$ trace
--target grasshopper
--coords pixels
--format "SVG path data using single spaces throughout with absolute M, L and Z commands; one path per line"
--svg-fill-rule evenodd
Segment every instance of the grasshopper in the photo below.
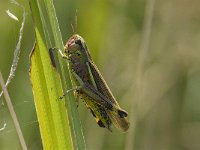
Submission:
M 111 127 L 112 123 L 119 129 L 124 132 L 129 128 L 129 123 L 126 118 L 128 114 L 127 112 L 120 108 L 119 104 L 118 104 L 106 83 L 97 67 L 93 61 L 90 54 L 88 49 L 84 40 L 81 36 L 75 34 L 66 42 L 64 53 L 59 50 L 62 57 L 69 60 L 69 67 L 75 82 L 76 86 L 76 92 L 78 97 L 83 100 L 86 106 L 91 112 L 95 119 L 98 125 L 101 127 L 107 128 L 108 130 L 112 131 L 110 127 Z

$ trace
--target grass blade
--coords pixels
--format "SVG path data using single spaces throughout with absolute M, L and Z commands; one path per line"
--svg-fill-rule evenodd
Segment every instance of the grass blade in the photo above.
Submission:
M 60 95 L 62 95 L 62 88 L 59 76 L 54 67 L 52 66 L 47 47 L 45 41 L 48 41 L 48 39 L 45 39 L 44 31 L 42 25 L 40 14 L 36 1 L 30 1 L 30 5 L 34 22 L 34 26 L 36 37 L 36 43 L 34 48 L 30 56 L 31 65 L 30 72 L 30 77 L 32 84 L 32 88 L 34 96 L 35 105 L 37 113 L 41 134 L 44 149 L 73 149 L 73 145 L 72 142 L 70 129 L 68 117 L 64 101 L 59 100 Z

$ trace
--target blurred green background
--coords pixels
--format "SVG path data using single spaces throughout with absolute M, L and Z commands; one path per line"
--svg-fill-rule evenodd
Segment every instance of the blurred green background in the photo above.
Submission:
M 121 107 L 129 112 L 130 128 L 127 133 L 121 133 L 114 128 L 112 133 L 105 129 L 99 128 L 94 119 L 84 105 L 80 101 L 79 112 L 83 127 L 86 144 L 88 150 L 165 150 L 200 150 L 200 144 L 200 47 L 200 17 L 199 0 L 164 0 L 160 1 L 148 0 L 75 0 L 56 0 L 54 2 L 64 42 L 73 34 L 71 24 L 74 24 L 76 13 L 78 18 L 76 33 L 80 34 L 86 41 L 94 60 L 101 71 Z M 33 24 L 29 7 L 27 0 L 17 1 L 26 7 L 27 15 L 18 67 L 14 78 L 8 88 L 16 112 L 27 144 L 30 150 L 42 149 L 41 141 L 30 82 L 28 73 L 29 67 L 29 54 L 33 46 L 34 40 Z M 0 69 L 5 80 L 8 77 L 13 57 L 13 52 L 17 43 L 18 34 L 21 23 L 11 19 L 6 13 L 8 9 L 22 20 L 22 10 L 8 1 L 0 0 Z M 0 128 L 6 122 L 6 128 L 0 132 L 0 150 L 21 149 L 15 129 L 6 105 L 0 105 Z M 153 16 L 149 15 L 152 6 Z M 147 21 L 152 21 L 149 27 Z M 5 99 L 1 98 L 0 102 Z

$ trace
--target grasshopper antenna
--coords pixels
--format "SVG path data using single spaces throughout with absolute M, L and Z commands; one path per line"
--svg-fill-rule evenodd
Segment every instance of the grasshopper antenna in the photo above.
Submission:
M 75 32 L 73 24 L 71 22 L 71 26 L 73 33 L 74 35 L 75 33 Z
M 75 34 L 77 29 L 77 12 L 78 12 L 76 8 L 75 19 L 74 27 L 72 23 L 71 25 L 71 29 L 72 27 L 73 34 Z
M 75 19 L 75 27 L 77 31 L 77 19 L 78 21 L 77 17 L 78 11 L 76 8 Z

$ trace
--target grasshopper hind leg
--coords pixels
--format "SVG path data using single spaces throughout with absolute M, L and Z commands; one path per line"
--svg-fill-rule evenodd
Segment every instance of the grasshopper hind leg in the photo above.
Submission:
M 112 124 L 111 120 L 106 111 L 105 108 L 104 108 L 100 105 L 96 103 L 91 101 L 88 104 L 88 101 L 85 101 L 85 103 L 88 108 L 95 119 L 97 124 L 100 126 L 98 127 L 106 128 L 110 131 L 112 132 L 111 128 L 110 128 Z
M 100 121 L 91 109 L 90 110 L 90 111 L 92 114 L 95 119 L 96 117 L 97 124 L 101 127 L 105 128 L 106 127 L 101 120 Z
M 106 114 L 106 110 L 100 106 L 99 107 L 99 113 L 97 114 L 96 115 L 92 109 L 90 109 L 90 111 L 95 119 L 97 124 L 100 126 L 98 127 L 106 128 L 110 131 L 112 132 L 111 128 L 110 128 L 112 124 L 112 123 L 107 113 Z

